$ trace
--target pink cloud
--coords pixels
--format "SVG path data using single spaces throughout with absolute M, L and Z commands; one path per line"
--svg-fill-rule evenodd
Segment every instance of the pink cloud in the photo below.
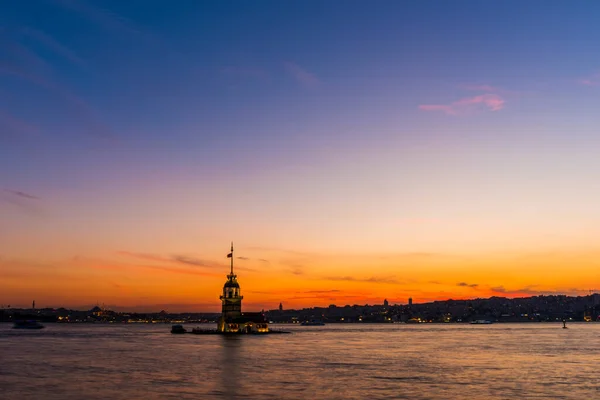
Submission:
M 484 107 L 491 111 L 498 111 L 504 108 L 505 101 L 500 95 L 489 93 L 485 94 L 461 99 L 451 103 L 447 104 L 419 105 L 419 109 L 423 111 L 441 111 L 448 115 L 459 115 L 464 114 L 479 108 Z
M 600 73 L 596 73 L 586 78 L 582 79 L 579 80 L 578 83 L 587 86 L 600 86 Z
M 305 86 L 310 87 L 315 87 L 320 84 L 320 80 L 313 74 L 309 72 L 295 63 L 291 62 L 285 62 L 284 65 L 286 71 L 300 83 Z

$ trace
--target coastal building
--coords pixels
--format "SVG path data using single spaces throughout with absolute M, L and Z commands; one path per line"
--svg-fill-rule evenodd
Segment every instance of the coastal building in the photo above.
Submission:
M 227 256 L 230 260 L 231 269 L 223 288 L 223 292 L 220 298 L 222 302 L 222 314 L 218 321 L 217 331 L 223 333 L 264 333 L 269 331 L 268 324 L 263 313 L 257 312 L 242 312 L 242 301 L 243 297 L 241 294 L 240 286 L 237 280 L 237 275 L 234 274 L 233 263 L 234 258 L 233 253 L 234 251 L 232 242 L 230 253 Z

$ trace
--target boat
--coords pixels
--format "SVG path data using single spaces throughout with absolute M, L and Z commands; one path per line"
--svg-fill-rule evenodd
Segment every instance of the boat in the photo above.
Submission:
M 172 325 L 171 332 L 173 334 L 182 334 L 187 333 L 187 331 L 182 325 L 178 324 L 174 325 Z
M 15 321 L 13 328 L 14 329 L 42 329 L 46 327 L 37 321 L 33 320 L 21 320 L 19 321 Z
M 324 322 L 316 321 L 305 321 L 300 324 L 303 326 L 324 326 L 325 324 Z
M 471 321 L 470 324 L 492 324 L 493 322 L 494 321 L 486 320 L 473 320 L 475 321 Z

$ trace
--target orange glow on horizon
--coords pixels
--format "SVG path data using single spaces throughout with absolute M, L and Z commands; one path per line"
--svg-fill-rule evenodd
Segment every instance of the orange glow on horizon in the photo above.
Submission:
M 244 308 L 249 310 L 276 309 L 281 301 L 287 309 L 330 305 L 381 304 L 385 298 L 392 304 L 405 304 L 410 296 L 416 304 L 438 300 L 484 298 L 493 296 L 518 297 L 557 293 L 574 295 L 587 293 L 588 289 L 600 286 L 599 259 L 596 251 L 530 254 L 526 255 L 480 255 L 466 256 L 435 254 L 401 254 L 340 256 L 279 251 L 247 250 L 242 253 L 249 255 L 235 260 L 235 267 L 244 297 Z M 34 298 L 39 305 L 77 307 L 101 303 L 123 310 L 128 309 L 219 312 L 220 308 L 219 296 L 228 271 L 227 261 L 210 261 L 187 258 L 118 252 L 103 259 L 78 257 L 67 261 L 41 263 L 0 259 L 0 282 L 5 289 L 0 295 L 0 303 L 27 306 Z

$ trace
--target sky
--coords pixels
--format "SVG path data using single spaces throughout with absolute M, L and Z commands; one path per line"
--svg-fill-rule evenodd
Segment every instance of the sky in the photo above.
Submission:
M 584 295 L 600 287 L 600 132 L 600 51 L 599 3 L 595 1 L 375 1 L 146 1 L 37 0 L 30 2 L 4 2 L 0 16 L 0 306 L 27 307 L 35 299 L 37 307 L 91 307 L 98 304 L 118 310 L 219 311 L 231 240 L 235 245 L 234 259 L 246 310 L 336 305 L 420 302 L 496 296 L 516 297 L 546 294 Z

